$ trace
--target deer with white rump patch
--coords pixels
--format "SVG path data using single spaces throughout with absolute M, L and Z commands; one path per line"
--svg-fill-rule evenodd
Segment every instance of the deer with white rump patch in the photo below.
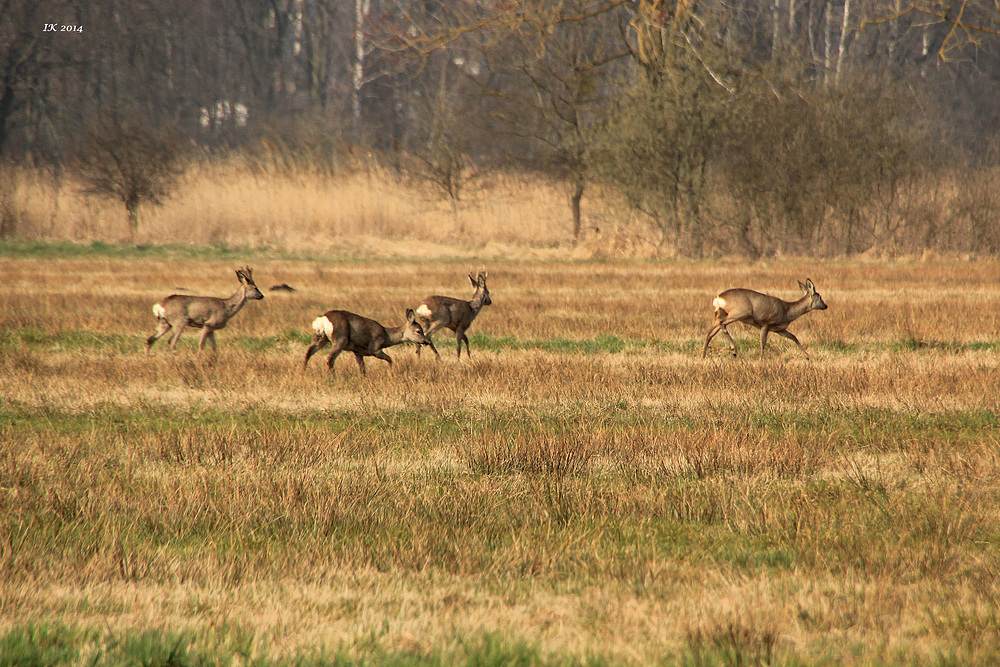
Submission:
M 815 310 L 825 310 L 827 306 L 811 281 L 807 279 L 806 283 L 798 282 L 799 287 L 804 291 L 804 296 L 797 301 L 789 302 L 752 290 L 740 288 L 726 290 L 714 299 L 713 304 L 715 311 L 714 323 L 707 336 L 702 357 L 705 358 L 712 338 L 720 331 L 729 339 L 731 355 L 737 357 L 737 349 L 734 341 L 727 329 L 727 325 L 736 322 L 741 322 L 760 329 L 760 352 L 762 357 L 769 333 L 774 333 L 795 342 L 808 360 L 810 356 L 796 337 L 786 330 L 789 324 L 806 313 Z
M 440 360 L 440 356 L 432 341 L 431 336 L 443 327 L 456 333 L 458 358 L 461 358 L 462 343 L 465 343 L 467 354 L 471 359 L 468 339 L 465 334 L 482 307 L 492 303 L 487 285 L 487 272 L 481 271 L 474 278 L 470 273 L 469 278 L 475 290 L 473 297 L 468 301 L 445 296 L 428 296 L 416 310 L 416 314 L 425 331 L 426 343 Z M 421 348 L 418 344 L 416 353 L 419 357 Z
M 364 357 L 370 356 L 385 360 L 392 366 L 392 360 L 382 349 L 405 342 L 412 342 L 419 346 L 427 343 L 423 328 L 417 320 L 413 310 L 408 308 L 406 312 L 407 323 L 396 327 L 385 327 L 374 320 L 341 310 L 332 310 L 314 320 L 312 326 L 314 333 L 311 344 L 306 352 L 303 368 L 304 373 L 312 355 L 329 344 L 333 343 L 333 349 L 327 361 L 330 372 L 334 375 L 334 364 L 337 357 L 343 351 L 353 352 L 362 375 L 366 375 Z
M 264 297 L 255 284 L 252 275 L 252 269 L 248 267 L 235 270 L 241 286 L 238 291 L 226 299 L 211 297 L 174 294 L 155 304 L 152 310 L 158 321 L 157 331 L 147 339 L 146 350 L 147 356 L 155 342 L 169 331 L 175 331 L 170 341 L 171 350 L 175 350 L 176 343 L 186 327 L 201 328 L 202 332 L 199 344 L 199 350 L 203 349 L 206 341 L 211 345 L 212 351 L 217 351 L 214 332 L 225 327 L 228 322 L 240 311 L 248 300 L 260 300 Z

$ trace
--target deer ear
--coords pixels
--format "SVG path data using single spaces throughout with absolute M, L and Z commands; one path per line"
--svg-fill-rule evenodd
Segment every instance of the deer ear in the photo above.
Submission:
M 413 309 L 407 309 L 406 314 L 407 322 L 410 323 L 414 323 L 415 321 L 415 314 Z
M 477 278 L 473 277 L 470 273 L 469 277 L 471 284 L 472 282 L 473 287 L 478 287 L 479 284 Z
M 808 286 L 804 283 L 800 281 L 798 281 L 798 285 L 800 288 L 804 293 L 809 294 L 809 290 Z
M 807 279 L 805 286 L 808 291 L 811 295 L 815 293 L 815 287 L 811 279 Z

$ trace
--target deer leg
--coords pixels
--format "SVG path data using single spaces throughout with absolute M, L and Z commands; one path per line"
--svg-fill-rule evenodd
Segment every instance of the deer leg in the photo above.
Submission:
M 433 343 L 429 335 L 424 334 L 427 341 L 427 345 L 435 354 L 438 360 L 440 361 L 440 355 Z M 419 354 L 419 350 L 420 346 L 418 344 L 418 356 Z
M 303 372 L 305 372 L 309 361 L 312 355 L 327 345 L 331 341 L 324 335 L 314 335 L 310 346 L 307 350 L 303 366 Z
M 217 351 L 214 335 L 214 330 L 210 329 L 207 325 L 203 329 L 199 343 L 199 351 L 203 350 L 206 342 L 210 344 L 213 352 Z
M 733 357 L 737 359 L 737 348 L 734 340 L 729 332 L 727 327 L 725 323 L 720 323 L 721 331 L 726 337 L 729 341 L 730 347 L 730 352 Z
M 424 320 L 421 320 L 421 324 L 424 328 L 424 334 L 427 344 L 435 354 L 437 359 L 440 360 L 440 354 L 434 345 L 431 336 L 444 326 L 441 322 L 436 322 L 432 324 L 427 320 L 428 326 L 423 325 Z M 420 347 L 418 344 L 417 351 L 419 357 Z
M 708 333 L 703 350 L 702 359 L 706 358 L 710 343 L 713 338 L 722 328 L 720 324 L 716 323 L 710 330 Z
M 183 332 L 187 325 L 187 321 L 182 321 L 175 329 L 174 335 L 172 337 L 170 343 L 171 350 L 175 351 L 177 342 L 180 336 Z
M 760 358 L 763 358 L 765 348 L 768 336 L 770 329 L 765 325 L 761 327 L 760 340 Z
M 786 330 L 780 331 L 774 331 L 774 333 L 790 340 L 794 342 L 804 354 L 807 360 L 811 360 L 810 356 L 803 346 L 794 334 L 791 333 Z
M 461 328 L 457 328 L 455 331 L 456 333 L 456 337 L 458 350 L 458 354 L 459 360 L 461 357 L 461 353 L 463 341 L 465 343 L 466 351 L 467 351 L 467 355 L 471 360 L 471 353 L 469 349 L 469 344 L 467 336 L 465 334 L 465 329 Z
M 327 360 L 328 369 L 330 370 L 331 376 L 335 376 L 334 364 L 337 357 L 340 354 L 341 350 L 336 350 L 330 354 Z
M 168 321 L 164 319 L 161 319 L 156 332 L 147 339 L 146 348 L 146 354 L 149 355 L 151 348 L 156 341 L 172 329 L 172 327 Z
M 371 356 L 384 360 L 388 362 L 391 369 L 393 363 L 391 357 L 385 352 L 381 350 Z
M 364 359 L 364 355 L 360 353 L 355 352 L 355 356 L 358 367 L 362 376 L 366 376 L 366 372 Z
M 347 344 L 347 340 L 345 339 L 333 344 L 333 349 L 327 360 L 327 364 L 331 374 L 331 376 L 335 376 L 334 364 L 337 357 L 345 348 Z

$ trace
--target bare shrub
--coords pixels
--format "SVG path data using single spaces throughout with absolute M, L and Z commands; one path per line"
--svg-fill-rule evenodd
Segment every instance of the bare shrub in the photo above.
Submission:
M 722 136 L 720 129 L 726 125 L 731 101 L 726 90 L 719 86 L 708 71 L 696 62 L 642 82 L 624 97 L 606 127 L 595 156 L 595 168 L 605 181 L 618 188 L 631 206 L 653 220 L 661 233 L 661 243 L 671 245 L 681 254 L 698 256 L 702 254 L 707 220 L 705 208 L 710 186 L 709 163 L 721 148 Z
M 462 105 L 457 106 L 453 95 L 449 90 L 443 69 L 439 85 L 428 87 L 421 99 L 420 110 L 409 129 L 409 136 L 405 143 L 406 152 L 400 156 L 400 165 L 407 175 L 418 183 L 418 187 L 428 186 L 439 196 L 447 200 L 451 207 L 453 217 L 458 220 L 460 202 L 465 191 L 479 176 L 469 156 L 469 123 L 462 117 L 469 113 Z M 464 233 L 464 229 L 459 222 L 459 233 Z
M 77 152 L 76 172 L 83 184 L 82 193 L 117 200 L 123 204 L 128 215 L 130 240 L 134 241 L 138 230 L 140 207 L 144 204 L 161 205 L 176 186 L 182 171 L 179 165 L 181 154 L 180 147 L 168 131 L 154 129 L 137 120 L 111 113 L 101 117 L 91 125 L 81 146 Z
M 963 173 L 955 179 L 955 191 L 951 209 L 951 224 L 947 225 L 947 238 L 941 240 L 946 249 L 992 254 L 1000 253 L 1000 186 L 1000 175 L 996 170 L 981 169 Z
M 856 253 L 875 245 L 882 247 L 894 245 L 904 219 L 898 213 L 902 188 L 916 176 L 916 135 L 903 130 L 903 110 L 909 108 L 900 92 L 877 81 L 860 78 L 840 88 L 807 93 L 791 88 L 775 91 L 771 84 L 748 86 L 737 102 L 741 109 L 729 131 L 729 150 L 721 166 L 728 179 L 727 191 L 734 199 L 738 219 L 731 225 L 742 233 L 736 245 L 763 254 Z

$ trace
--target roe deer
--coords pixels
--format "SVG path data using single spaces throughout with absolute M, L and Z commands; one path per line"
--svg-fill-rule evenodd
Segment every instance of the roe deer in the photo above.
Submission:
M 175 294 L 167 297 L 153 306 L 153 312 L 158 321 L 157 331 L 147 339 L 146 348 L 147 356 L 155 342 L 173 328 L 174 333 L 170 341 L 171 350 L 174 350 L 178 339 L 186 327 L 201 328 L 202 332 L 199 344 L 199 350 L 203 350 L 206 340 L 210 343 L 212 350 L 216 352 L 215 331 L 225 327 L 228 321 L 238 313 L 248 300 L 260 300 L 265 298 L 253 281 L 252 269 L 248 267 L 235 270 L 242 287 L 235 293 L 226 299 L 210 297 Z
M 457 351 L 459 359 L 461 358 L 462 343 L 465 343 L 467 354 L 471 359 L 468 340 L 465 333 L 483 306 L 492 304 L 486 282 L 488 274 L 483 270 L 474 278 L 470 273 L 469 278 L 475 290 L 473 297 L 467 301 L 445 296 L 427 296 L 415 312 L 424 328 L 428 345 L 440 361 L 440 356 L 432 341 L 431 336 L 443 327 L 455 332 L 458 346 Z M 420 356 L 420 345 L 416 349 L 416 355 Z
M 726 290 L 714 299 L 713 304 L 715 311 L 714 323 L 707 336 L 702 357 L 706 356 L 710 341 L 721 330 L 729 340 L 732 357 L 737 357 L 737 350 L 733 339 L 727 329 L 727 325 L 737 321 L 760 328 L 760 349 L 762 358 L 769 332 L 774 333 L 795 342 L 809 360 L 809 355 L 796 337 L 786 330 L 789 324 L 806 313 L 815 310 L 822 310 L 828 308 L 820 295 L 816 290 L 811 280 L 807 279 L 806 283 L 798 282 L 799 287 L 804 291 L 804 296 L 797 301 L 789 302 L 751 290 L 739 288 Z
M 333 349 L 327 361 L 331 374 L 334 374 L 334 363 L 338 355 L 343 351 L 353 352 L 362 375 L 366 374 L 364 360 L 364 356 L 371 356 L 386 360 L 392 367 L 392 360 L 382 349 L 405 342 L 411 342 L 420 345 L 428 343 L 423 329 L 417 320 L 413 310 L 408 308 L 406 312 L 407 323 L 396 327 L 384 327 L 374 320 L 341 310 L 332 310 L 314 320 L 312 326 L 314 333 L 311 344 L 306 352 L 303 368 L 303 373 L 307 368 L 309 360 L 314 353 L 332 342 Z

